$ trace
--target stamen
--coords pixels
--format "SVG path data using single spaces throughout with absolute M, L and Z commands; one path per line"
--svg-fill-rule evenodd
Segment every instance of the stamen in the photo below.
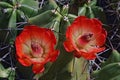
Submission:
M 43 53 L 43 49 L 39 43 L 37 42 L 33 42 L 32 41 L 31 46 L 33 53 L 38 54 L 39 54 Z
M 80 44 L 84 44 L 88 43 L 91 39 L 91 37 L 94 35 L 90 33 L 88 34 L 86 34 L 82 36 L 79 38 L 79 42 Z

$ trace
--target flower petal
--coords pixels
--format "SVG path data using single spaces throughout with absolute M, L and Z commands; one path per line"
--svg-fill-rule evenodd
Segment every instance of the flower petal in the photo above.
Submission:
M 66 38 L 67 38 L 73 35 L 74 36 L 79 36 L 80 32 L 81 34 L 82 28 L 83 27 L 85 22 L 83 22 L 87 19 L 86 18 L 85 16 L 81 16 L 77 18 L 76 18 L 72 24 L 70 25 L 72 26 L 69 26 L 66 32 Z
M 51 52 L 50 57 L 50 61 L 53 62 L 56 60 L 59 54 L 59 50 L 54 50 L 56 51 Z
M 106 38 L 107 34 L 107 32 L 103 27 L 102 32 L 102 34 L 106 35 L 105 36 Z
M 71 52 L 75 49 L 74 48 L 70 41 L 67 39 L 63 44 L 65 49 L 67 50 L 65 51 Z
M 90 60 L 95 59 L 96 58 L 96 54 L 104 50 L 106 48 L 104 47 L 100 48 L 94 48 L 91 50 L 87 52 L 80 51 L 81 54 L 85 59 Z
M 44 70 L 44 64 L 33 64 L 33 65 L 32 69 L 35 74 L 40 73 L 42 73 Z
M 21 43 L 22 41 L 20 37 L 17 37 L 15 43 L 16 49 L 16 53 L 19 58 L 22 58 L 24 55 L 23 51 L 22 48 L 23 50 L 22 45 L 24 43 Z
M 88 60 L 92 60 L 96 58 L 96 53 L 89 53 L 81 52 L 82 57 L 83 57 Z
M 50 61 L 53 61 L 51 62 L 55 61 L 59 53 L 59 51 L 58 50 L 54 50 L 55 45 L 56 43 L 56 39 L 53 32 L 49 29 L 45 28 L 43 28 L 33 25 L 27 25 L 29 26 L 25 26 L 23 30 L 19 36 L 17 36 L 15 43 L 17 55 L 19 57 L 17 57 L 20 63 L 25 66 L 29 66 L 33 64 L 33 72 L 36 73 L 40 73 L 44 71 L 44 64 L 45 64 Z
M 80 58 L 81 57 L 81 53 L 80 53 L 76 51 L 75 50 L 74 55 L 75 57 Z
M 96 34 L 101 32 L 102 27 L 99 23 L 99 25 L 95 23 L 98 23 L 98 20 L 94 19 L 86 19 L 85 23 L 84 21 L 84 26 L 82 28 L 84 34 L 87 33 L 89 33 Z
M 106 36 L 103 34 L 98 35 L 95 39 L 96 41 L 96 45 L 100 46 L 104 46 L 102 45 L 104 44 L 106 40 Z
M 22 65 L 27 66 L 29 66 L 33 63 L 27 58 L 18 58 L 18 60 Z
M 74 56 L 78 57 L 82 56 L 87 59 L 89 60 L 90 59 L 95 59 L 96 57 L 96 53 L 97 53 L 104 50 L 104 48 L 99 48 L 102 47 L 105 42 L 107 33 L 106 32 L 102 27 L 102 24 L 98 19 L 94 18 L 90 19 L 84 16 L 80 16 L 78 17 L 77 17 L 71 25 L 67 28 L 66 35 L 66 39 L 68 39 L 64 42 L 64 46 L 66 50 L 67 51 L 69 52 L 74 51 Z
M 90 20 L 92 21 L 92 25 L 91 28 L 92 26 L 91 31 L 95 34 L 100 33 L 102 29 L 102 24 L 98 19 L 94 18 Z

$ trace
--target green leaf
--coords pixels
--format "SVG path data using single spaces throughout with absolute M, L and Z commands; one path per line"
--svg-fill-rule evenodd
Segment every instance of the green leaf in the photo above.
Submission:
M 4 70 L 4 68 L 2 64 L 0 62 L 0 71 Z
M 13 9 L 11 8 L 6 8 L 5 10 L 4 8 L 4 13 L 8 15 L 8 16 L 12 13 Z
M 120 54 L 117 50 L 113 50 L 111 55 L 108 59 L 107 62 L 109 63 L 120 62 Z
M 13 29 L 11 28 L 16 28 L 16 10 L 13 10 L 13 11 L 10 18 L 8 26 L 8 28 Z
M 92 10 L 96 18 L 98 18 L 102 23 L 106 23 L 106 18 L 105 13 L 104 13 L 102 8 L 97 6 L 93 6 L 95 7 L 92 7 Z M 101 16 L 102 16 L 102 17 L 101 18 Z
M 94 18 L 95 17 L 94 13 L 92 9 L 94 7 L 89 6 L 88 4 L 84 4 L 84 6 L 83 7 L 79 7 L 78 15 L 82 15 L 86 16 L 90 18 Z
M 45 12 L 33 17 L 29 18 L 28 23 L 33 24 L 40 26 L 46 25 L 47 24 L 57 17 L 57 14 L 53 13 L 52 10 L 47 10 L 49 11 L 45 11 Z
M 73 22 L 76 17 L 77 19 L 77 16 L 73 14 L 68 14 L 68 18 L 71 24 Z
M 80 16 L 81 15 L 85 15 L 86 14 L 86 10 L 87 6 L 85 3 L 83 7 L 79 7 L 78 15 Z
M 39 13 L 41 13 L 48 10 L 55 10 L 60 11 L 60 7 L 56 4 L 55 0 L 48 0 L 48 4 L 47 4 L 41 8 L 39 9 Z
M 49 1 L 49 5 L 51 5 L 51 9 L 54 8 L 52 9 L 56 9 L 58 6 L 55 1 L 56 0 L 47 0 Z
M 19 10 L 17 10 L 17 20 L 20 21 L 26 20 L 26 17 L 23 11 Z
M 2 15 L 0 17 L 0 33 L 3 33 L 1 34 L 0 35 L 0 41 L 4 43 L 9 43 L 8 34 L 9 33 L 8 28 L 9 20 L 13 11 L 13 9 L 12 8 L 8 8 L 4 10 L 6 11 L 5 15 L 3 12 Z M 6 40 L 7 40 L 7 41 L 6 42 Z
M 86 16 L 90 18 L 95 18 L 95 16 L 93 12 L 92 7 L 87 7 L 86 12 Z
M 13 5 L 16 5 L 17 4 L 17 0 L 11 0 Z
M 90 0 L 89 6 L 96 6 L 97 2 L 97 0 L 92 0 L 91 2 Z
M 3 8 L 11 8 L 14 7 L 10 4 L 9 3 L 0 1 L 0 7 Z
M 16 9 L 14 9 L 11 15 L 8 26 L 8 29 L 10 29 L 10 38 L 9 36 L 10 40 L 10 44 L 13 44 L 16 37 L 17 32 L 16 21 Z
M 112 63 L 105 66 L 100 70 L 95 72 L 94 75 L 96 79 L 94 80 L 119 80 L 120 78 L 120 63 L 119 62 L 117 63 Z
M 23 11 L 26 16 L 31 17 L 35 16 L 38 12 L 38 10 L 30 6 L 24 4 L 20 4 L 22 5 L 19 7 L 19 10 Z
M 119 64 L 120 60 L 120 55 L 118 51 L 114 49 L 111 54 L 109 58 L 108 58 L 106 62 L 102 63 L 102 69 L 98 71 L 95 71 L 93 74 L 93 76 L 97 77 L 96 78 L 96 80 L 119 80 L 120 78 L 120 62 Z M 114 74 L 113 75 L 113 73 L 114 73 Z M 104 77 L 103 78 L 103 76 L 104 76 Z
M 34 0 L 20 0 L 21 5 L 26 5 L 35 9 L 38 9 L 39 8 L 39 4 L 37 0 L 36 1 Z
M 0 77 L 3 78 L 7 78 L 9 75 L 10 70 L 8 69 L 3 69 L 5 70 L 0 70 Z
M 10 74 L 9 75 L 8 80 L 15 80 L 15 70 L 11 70 Z
M 11 68 L 7 68 L 6 70 L 0 62 L 0 78 L 7 78 L 8 77 L 11 70 Z
M 90 3 L 86 4 L 85 4 L 81 7 L 79 7 L 78 15 L 82 15 L 86 16 L 90 18 L 96 18 L 100 19 L 104 24 L 106 22 L 106 18 L 102 8 L 98 6 L 96 6 L 96 4 L 97 0 L 94 0 L 90 1 Z M 101 18 L 101 16 L 102 16 L 102 17 Z
M 102 63 L 102 67 L 103 67 L 109 64 L 113 63 L 120 62 L 120 54 L 117 50 L 113 50 L 110 56 L 107 60 L 106 62 Z

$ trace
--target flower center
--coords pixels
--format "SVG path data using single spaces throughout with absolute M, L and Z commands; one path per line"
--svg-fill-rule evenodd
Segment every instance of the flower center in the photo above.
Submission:
M 89 43 L 93 35 L 94 34 L 88 33 L 90 34 L 85 34 L 79 37 L 78 40 L 79 45 L 84 46 L 88 43 Z
M 31 46 L 33 53 L 38 54 L 42 54 L 43 53 L 43 49 L 39 43 L 34 41 L 31 43 Z

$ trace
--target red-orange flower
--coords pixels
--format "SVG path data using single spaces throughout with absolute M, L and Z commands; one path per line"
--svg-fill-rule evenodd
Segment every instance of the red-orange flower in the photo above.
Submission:
M 16 46 L 17 58 L 20 63 L 25 66 L 29 66 L 33 65 L 33 72 L 36 73 L 40 73 L 44 71 L 44 65 L 48 62 L 50 61 L 53 62 L 55 61 L 59 53 L 59 51 L 54 49 L 54 47 L 56 43 L 56 39 L 53 33 L 50 29 L 42 28 L 32 25 L 33 26 L 25 26 L 23 31 L 21 33 L 16 39 L 15 44 Z
M 89 19 L 84 16 L 79 16 L 79 17 L 75 19 L 73 23 L 67 28 L 66 35 L 66 41 L 64 42 L 64 46 L 66 50 L 66 51 L 71 52 L 73 52 L 76 57 L 81 57 L 81 56 L 88 60 L 91 60 L 96 58 L 96 53 L 103 51 L 106 48 L 104 47 L 103 46 L 106 40 L 106 35 L 107 35 L 106 31 L 102 28 L 102 25 L 100 21 L 94 18 L 93 19 Z

